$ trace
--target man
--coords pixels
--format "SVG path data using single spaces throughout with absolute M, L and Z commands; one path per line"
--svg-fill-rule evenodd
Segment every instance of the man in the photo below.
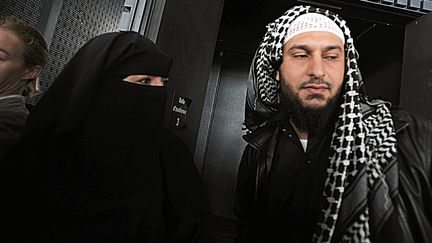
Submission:
M 5 17 L 1 16 L 0 19 L 0 156 L 17 142 L 23 131 L 26 119 L 29 113 L 25 105 L 25 96 L 29 95 L 35 90 L 37 77 L 39 76 L 48 59 L 47 50 L 47 45 L 45 41 L 38 31 L 28 24 L 13 17 Z
M 391 105 L 387 102 L 369 99 L 365 94 L 357 62 L 357 55 L 350 32 L 344 20 L 329 11 L 306 6 L 295 6 L 268 26 L 268 30 L 254 57 L 250 73 L 245 124 L 249 132 L 243 138 L 249 143 L 244 152 L 239 170 L 235 211 L 239 221 L 239 242 L 432 242 L 432 181 L 431 176 L 432 122 L 415 118 L 405 112 L 394 109 L 390 111 Z

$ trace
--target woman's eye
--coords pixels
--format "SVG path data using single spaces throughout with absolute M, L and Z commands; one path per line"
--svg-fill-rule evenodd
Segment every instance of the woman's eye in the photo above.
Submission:
M 123 81 L 129 82 L 142 85 L 155 86 L 165 86 L 168 82 L 168 78 L 161 77 L 157 76 L 139 75 L 130 75 L 123 79 Z
M 137 81 L 139 82 L 137 83 L 146 84 L 150 84 L 151 80 L 150 78 L 145 78 Z

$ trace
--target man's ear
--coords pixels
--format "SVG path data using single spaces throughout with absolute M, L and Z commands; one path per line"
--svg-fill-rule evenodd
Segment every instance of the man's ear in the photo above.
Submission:
M 42 67 L 38 65 L 37 65 L 26 69 L 25 73 L 24 74 L 21 78 L 21 80 L 31 80 L 35 79 L 40 75 L 42 71 Z
M 278 69 L 276 72 L 275 80 L 277 81 L 280 81 L 280 74 Z

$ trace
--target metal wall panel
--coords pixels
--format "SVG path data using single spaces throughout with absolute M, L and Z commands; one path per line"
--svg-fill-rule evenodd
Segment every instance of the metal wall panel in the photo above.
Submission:
M 202 173 L 214 214 L 227 218 L 234 218 L 233 211 L 237 175 L 237 171 L 242 156 L 243 150 L 246 144 L 242 137 L 245 132 L 243 128 L 245 101 L 247 86 L 247 81 L 252 56 L 248 56 L 235 53 L 226 52 L 223 57 L 218 83 L 215 100 L 208 138 L 208 144 L 205 153 L 205 159 Z
M 362 2 L 367 2 L 379 5 L 384 5 L 396 8 L 402 10 L 417 12 L 430 12 L 432 9 L 432 0 L 381 0 L 358 0 Z
M 101 0 L 97 1 L 77 0 L 64 0 L 60 12 L 55 28 L 53 37 L 50 44 L 49 61 L 44 73 L 41 78 L 41 87 L 43 92 L 47 89 L 69 60 L 84 43 L 93 37 L 100 34 L 108 32 L 116 31 L 120 20 L 124 0 Z
M 38 22 L 42 6 L 42 0 L 23 0 L 19 1 L 13 0 L 0 0 L 0 15 L 5 16 L 12 15 L 20 19 L 25 21 L 34 26 L 36 26 Z

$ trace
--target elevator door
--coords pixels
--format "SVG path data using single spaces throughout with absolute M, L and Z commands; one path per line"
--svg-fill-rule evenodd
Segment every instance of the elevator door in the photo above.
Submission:
M 224 52 L 222 59 L 222 65 L 220 70 L 212 118 L 209 131 L 207 148 L 205 154 L 203 173 L 203 177 L 205 181 L 214 214 L 220 216 L 227 218 L 233 218 L 233 212 L 234 197 L 238 166 L 246 143 L 241 139 L 244 132 L 243 128 L 246 89 L 248 73 L 251 57 L 246 56 L 230 52 Z

